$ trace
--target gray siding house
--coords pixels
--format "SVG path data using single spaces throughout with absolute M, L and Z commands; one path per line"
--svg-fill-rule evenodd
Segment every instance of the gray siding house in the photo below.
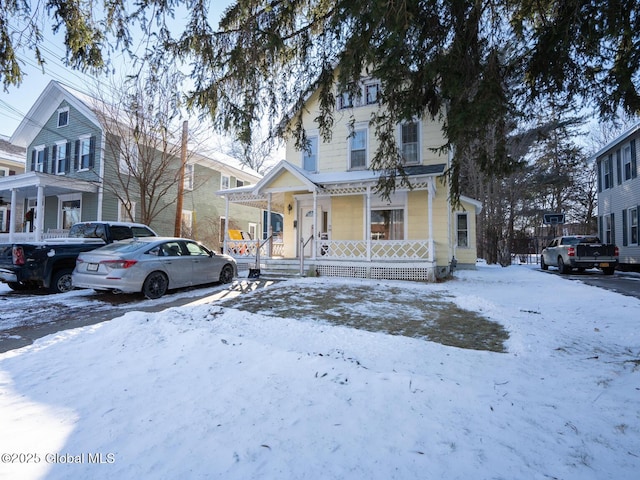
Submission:
M 51 80 L 11 137 L 11 144 L 25 150 L 25 173 L 0 178 L 0 194 L 11 211 L 6 233 L 0 233 L 0 241 L 40 240 L 63 235 L 74 222 L 91 220 L 108 221 L 140 221 L 140 198 L 128 194 L 128 205 L 123 205 L 122 194 L 115 186 L 114 175 L 121 168 L 119 154 L 110 146 L 120 142 L 102 124 L 99 116 L 93 108 L 97 104 L 91 98 L 56 81 Z M 262 213 L 254 208 L 242 206 L 226 210 L 225 202 L 213 193 L 223 188 L 256 183 L 260 178 L 258 174 L 233 163 L 229 157 L 211 158 L 189 151 L 185 172 L 182 209 L 182 235 L 197 239 L 218 251 L 222 244 L 221 233 L 227 219 L 236 228 L 248 231 L 259 223 Z M 149 225 L 161 235 L 173 235 L 179 182 L 173 181 L 159 197 L 162 209 Z M 174 173 L 181 163 L 179 156 L 170 160 Z
M 607 243 L 614 243 L 618 245 L 620 253 L 620 269 L 640 271 L 640 233 L 639 229 L 640 211 L 640 179 L 638 172 L 637 150 L 640 145 L 640 122 L 596 153 L 595 158 L 598 177 L 598 225 L 600 238 Z

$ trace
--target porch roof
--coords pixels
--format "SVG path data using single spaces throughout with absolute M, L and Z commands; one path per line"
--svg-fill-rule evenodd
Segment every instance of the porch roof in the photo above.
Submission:
M 9 201 L 12 190 L 16 190 L 20 193 L 20 197 L 24 198 L 37 196 L 37 188 L 41 186 L 46 188 L 45 194 L 49 196 L 80 192 L 94 193 L 98 192 L 98 185 L 92 182 L 71 178 L 65 176 L 49 174 L 38 172 L 28 172 L 23 174 L 3 177 L 0 178 L 0 196 L 5 201 Z
M 240 203 L 266 209 L 268 194 L 272 194 L 272 201 L 271 210 L 281 212 L 284 208 L 284 193 L 306 191 L 311 193 L 330 194 L 334 192 L 349 193 L 357 193 L 366 187 L 376 184 L 382 173 L 378 171 L 368 170 L 357 170 L 342 172 L 310 173 L 286 161 L 282 160 L 266 175 L 257 184 L 248 186 L 218 191 L 218 195 L 227 197 L 230 202 Z M 404 172 L 412 179 L 414 187 L 425 188 L 427 178 L 444 175 L 446 164 L 440 164 L 407 166 Z

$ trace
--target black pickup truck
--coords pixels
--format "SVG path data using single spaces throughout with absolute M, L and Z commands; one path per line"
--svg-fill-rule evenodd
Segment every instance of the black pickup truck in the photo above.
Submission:
M 96 222 L 79 222 L 72 226 L 67 237 L 38 242 L 5 244 L 0 245 L 0 280 L 14 290 L 45 289 L 52 293 L 66 292 L 72 289 L 71 274 L 75 266 L 76 260 L 80 253 L 98 248 L 112 242 L 135 237 L 158 236 L 147 225 L 123 222 Z

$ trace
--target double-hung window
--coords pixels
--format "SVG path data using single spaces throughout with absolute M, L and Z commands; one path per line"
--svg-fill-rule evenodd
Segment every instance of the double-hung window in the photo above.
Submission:
M 631 149 L 631 145 L 629 144 L 622 148 L 622 154 L 623 170 L 624 180 L 630 180 L 632 177 L 632 168 Z
M 350 139 L 350 149 L 349 168 L 353 170 L 366 168 L 367 154 L 367 129 L 356 129 Z
M 184 171 L 184 191 L 192 191 L 194 187 L 194 164 L 186 163 Z
M 401 130 L 400 134 L 401 138 L 401 152 L 404 164 L 417 164 L 420 162 L 419 153 L 419 130 L 417 122 L 409 122 L 401 125 Z
M 221 190 L 225 190 L 230 188 L 230 177 L 226 175 L 222 175 L 221 178 Z
M 638 228 L 638 213 L 639 208 L 637 207 L 635 208 L 629 209 L 629 234 L 630 244 L 634 245 L 638 245 L 639 241 L 638 233 L 639 235 Z
M 32 154 L 32 170 L 38 172 L 46 172 L 47 154 L 47 150 L 44 145 L 36 146 Z
M 610 156 L 604 158 L 602 162 L 603 186 L 604 189 L 608 189 L 613 187 L 613 160 L 612 155 L 608 155 Z
M 70 142 L 62 141 L 63 142 L 58 142 L 54 145 L 52 150 L 55 173 L 60 175 L 69 172 L 70 168 L 70 152 L 71 146 Z
M 469 234 L 468 215 L 465 213 L 457 213 L 457 246 L 461 248 L 465 248 L 469 247 Z
M 610 213 L 609 215 L 603 215 L 603 239 L 604 243 L 613 243 L 612 221 Z
M 88 170 L 93 167 L 94 143 L 94 137 L 85 136 L 76 141 L 76 161 L 78 170 Z
M 378 103 L 379 98 L 380 84 L 376 82 L 374 83 L 369 83 L 365 84 L 365 104 L 370 105 Z

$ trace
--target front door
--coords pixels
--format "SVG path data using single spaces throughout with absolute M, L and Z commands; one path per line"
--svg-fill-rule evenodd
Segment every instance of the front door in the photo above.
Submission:
M 304 247 L 304 257 L 307 258 L 311 257 L 313 253 L 314 241 L 309 239 L 313 236 L 314 220 L 314 211 L 312 207 L 303 207 L 301 209 L 301 224 L 300 233 L 302 236 L 302 242 L 298 239 L 299 247 L 301 249 L 303 241 L 306 245 Z M 319 211 L 321 208 L 319 205 L 318 207 Z

